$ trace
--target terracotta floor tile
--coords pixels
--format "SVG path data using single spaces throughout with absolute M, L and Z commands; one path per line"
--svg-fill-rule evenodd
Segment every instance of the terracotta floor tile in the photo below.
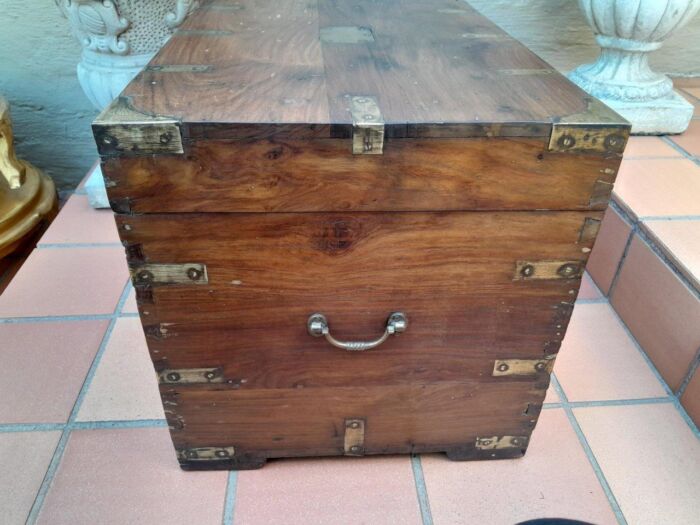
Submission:
M 652 137 L 634 136 L 629 139 L 624 152 L 624 157 L 634 159 L 642 158 L 675 157 L 682 157 L 682 154 L 670 145 L 658 137 Z
M 635 235 L 623 265 L 615 288 L 611 296 L 611 303 L 638 342 L 649 356 L 665 380 L 674 391 L 678 388 L 700 344 L 700 301 L 695 295 L 649 247 L 639 236 Z
M 160 399 L 155 373 L 149 355 L 139 318 L 119 318 L 116 323 L 106 348 L 78 415 L 79 421 L 112 420 L 163 419 L 164 415 Z
M 240 472 L 238 476 L 234 521 L 237 525 L 309 524 L 364 523 L 375 525 L 386 524 L 421 524 L 421 517 L 411 465 L 410 456 L 310 459 L 272 461 L 261 470 Z
M 665 396 L 666 392 L 653 373 L 608 303 L 603 304 L 577 304 L 555 365 L 555 373 L 565 393 L 570 401 L 583 401 L 621 399 L 634 399 Z
M 690 122 L 689 128 L 681 135 L 670 136 L 671 140 L 677 144 L 687 152 L 692 155 L 696 156 L 700 156 L 700 119 L 695 119 Z
M 693 118 L 700 116 L 700 102 L 698 102 L 698 95 L 694 94 L 696 93 L 700 95 L 700 89 L 686 88 L 687 89 L 677 91 L 688 101 L 694 106 Z
M 687 386 L 681 398 L 681 402 L 688 414 L 698 427 L 700 427 L 700 374 L 698 371 L 700 368 L 697 368 L 693 376 Z
M 0 423 L 26 423 L 49 422 L 61 423 L 67 420 L 108 325 L 108 320 L 36 323 L 0 324 L 0 343 L 2 358 L 0 370 Z
M 138 313 L 138 309 L 136 301 L 135 292 L 134 288 L 131 286 L 126 300 L 122 309 L 122 313 Z
M 700 167 L 687 159 L 655 159 L 629 160 L 623 159 L 614 190 L 615 198 L 624 202 L 625 207 L 638 217 L 700 215 Z
M 122 247 L 101 247 L 99 248 L 72 248 L 38 249 L 33 251 L 18 274 L 12 281 L 0 297 L 0 317 L 19 317 L 97 314 L 108 314 L 114 311 L 128 277 L 128 271 Z
M 0 493 L 0 521 L 5 525 L 25 524 L 26 520 L 42 482 L 61 434 L 60 430 L 50 432 L 34 432 L 0 433 Z
M 588 300 L 592 300 L 599 299 L 603 298 L 603 296 L 598 288 L 588 273 L 589 272 L 585 272 L 582 279 L 581 286 L 577 299 Z
M 616 523 L 614 513 L 563 410 L 559 409 L 547 409 L 542 412 L 526 456 L 522 459 L 472 462 L 452 462 L 439 455 L 423 456 L 422 463 L 432 514 L 435 524 L 469 524 L 510 525 L 525 520 L 546 517 L 571 518 L 595 523 L 599 525 Z
M 87 195 L 72 195 L 40 241 L 38 245 L 47 244 L 86 243 L 120 243 L 112 210 L 96 210 L 89 206 Z
M 687 278 L 700 290 L 700 220 L 689 220 L 655 221 L 643 222 L 644 231 L 653 239 L 655 243 L 683 274 Z
M 672 404 L 658 404 L 574 409 L 574 413 L 601 468 L 629 524 L 650 525 L 666 524 L 683 525 L 697 524 L 700 513 L 700 442 L 680 416 Z
M 141 428 L 137 429 L 86 430 L 72 432 L 63 458 L 43 505 L 37 522 L 52 525 L 98 524 L 102 525 L 115 524 L 221 524 L 227 476 L 225 471 L 183 472 L 178 465 L 167 428 Z
M 612 208 L 608 208 L 606 212 L 595 244 L 587 265 L 587 272 L 598 286 L 602 293 L 607 295 L 613 280 L 630 234 L 633 227 Z

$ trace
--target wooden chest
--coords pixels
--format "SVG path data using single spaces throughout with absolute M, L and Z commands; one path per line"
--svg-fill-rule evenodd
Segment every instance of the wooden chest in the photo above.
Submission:
M 133 279 L 141 318 L 159 383 L 165 411 L 180 462 L 187 469 L 256 468 L 277 457 L 444 452 L 453 460 L 521 457 L 541 410 L 553 363 L 565 333 L 582 274 L 612 188 L 629 130 L 628 124 L 464 3 L 456 0 L 213 0 L 204 4 L 93 126 L 108 189 Z

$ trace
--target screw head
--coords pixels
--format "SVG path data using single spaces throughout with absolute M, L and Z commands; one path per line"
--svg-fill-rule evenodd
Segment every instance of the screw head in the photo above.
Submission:
M 568 263 L 561 266 L 557 271 L 558 274 L 563 277 L 572 277 L 578 274 L 579 268 L 576 264 Z
M 185 456 L 189 458 L 197 458 L 198 456 L 197 452 L 193 450 L 186 450 L 185 452 Z
M 205 371 L 204 377 L 209 380 L 211 380 L 215 378 L 216 377 L 216 373 L 213 371 L 207 371 L 206 373 Z
M 520 439 L 518 438 L 512 438 L 511 440 L 511 444 L 515 446 L 519 446 L 521 443 Z
M 492 444 L 492 440 L 488 439 L 482 439 L 481 441 L 480 439 L 480 444 L 486 446 L 488 446 Z
M 223 449 L 220 449 L 215 451 L 215 456 L 221 458 L 225 458 L 229 457 L 229 452 Z
M 574 146 L 576 142 L 575 138 L 571 135 L 566 134 L 561 136 L 558 141 L 558 144 L 562 147 L 566 148 L 570 148 Z
M 187 271 L 187 275 L 191 280 L 196 281 L 200 279 L 202 275 L 202 271 L 196 268 L 191 267 Z
M 172 138 L 172 133 L 169 132 L 161 134 L 159 139 L 161 144 L 167 144 L 171 142 Z
M 180 381 L 181 377 L 181 375 L 179 373 L 175 372 L 171 372 L 167 374 L 166 377 L 169 381 L 175 382 Z
M 356 429 L 360 427 L 360 424 L 357 422 L 353 422 L 349 424 L 349 427 L 353 429 Z
M 137 275 L 138 280 L 142 282 L 152 282 L 154 278 L 154 276 L 151 271 L 146 270 L 142 270 L 144 271 L 140 271 Z
M 358 453 L 361 451 L 361 447 L 357 445 L 354 445 L 350 447 L 350 451 L 354 453 Z
M 547 364 L 541 361 L 539 362 L 537 362 L 534 367 L 536 371 L 541 371 L 545 370 Z
M 509 371 L 509 365 L 505 363 L 502 363 L 498 365 L 497 370 L 500 372 L 506 372 L 508 369 Z
M 117 142 L 117 140 L 114 136 L 106 134 L 102 136 L 102 143 L 108 146 L 116 146 Z
M 522 267 L 520 272 L 523 277 L 530 277 L 533 275 L 535 270 L 533 265 L 527 264 Z

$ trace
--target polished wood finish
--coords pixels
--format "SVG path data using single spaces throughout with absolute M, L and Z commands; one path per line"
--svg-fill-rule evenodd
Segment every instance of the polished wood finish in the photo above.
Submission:
M 211 140 L 198 142 L 189 148 L 187 156 L 165 155 L 106 159 L 103 169 L 111 187 L 110 198 L 123 203 L 134 213 L 183 212 L 262 212 L 460 210 L 605 210 L 620 158 L 580 154 L 548 153 L 546 140 L 530 138 L 474 138 L 435 140 L 403 139 L 388 142 L 382 156 L 349 154 L 349 141 L 328 139 L 311 141 L 274 139 L 230 141 Z M 604 183 L 601 196 L 598 181 Z
M 617 173 L 629 125 L 462 2 L 446 0 L 313 0 L 211 0 L 189 19 L 151 63 L 93 124 L 110 198 L 134 280 L 138 305 L 172 435 L 183 469 L 258 468 L 269 458 L 321 455 L 444 452 L 454 460 L 520 457 L 525 452 L 548 386 L 550 369 L 564 336 L 586 263 Z M 333 334 L 343 340 L 367 341 L 380 336 L 392 311 L 408 316 L 408 329 L 367 352 L 347 352 L 307 333 L 307 319 L 316 312 L 326 315 Z M 366 150 L 350 110 L 355 97 L 371 98 L 384 125 L 381 148 Z

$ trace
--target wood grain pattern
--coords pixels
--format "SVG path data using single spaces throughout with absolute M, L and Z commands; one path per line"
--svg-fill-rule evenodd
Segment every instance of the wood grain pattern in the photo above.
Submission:
M 187 136 L 190 122 L 201 134 L 204 128 L 215 127 L 219 136 L 236 136 L 239 126 L 298 126 L 297 134 L 316 133 L 308 124 L 348 127 L 351 122 L 347 97 L 354 95 L 375 95 L 389 128 L 417 124 L 434 129 L 447 128 L 466 137 L 484 123 L 499 123 L 505 132 L 510 127 L 539 134 L 566 116 L 587 111 L 587 95 L 518 42 L 463 2 L 444 0 L 425 2 L 421 0 L 357 0 L 350 3 L 338 0 L 243 0 L 234 4 L 226 0 L 214 0 L 189 18 L 148 67 L 124 91 L 136 110 L 145 114 L 169 116 L 184 122 L 183 131 Z M 320 34 L 336 27 L 359 27 L 370 33 L 373 40 L 345 43 L 320 38 Z M 607 111 L 620 126 L 626 125 L 619 116 Z M 187 71 L 186 65 L 196 66 L 195 71 Z M 536 124 L 529 128 L 522 123 Z
M 473 458 L 479 457 L 473 449 L 478 436 L 529 436 L 541 407 L 545 392 L 523 383 L 503 383 L 496 385 L 486 385 L 476 382 L 447 383 L 392 386 L 308 389 L 237 391 L 189 386 L 180 388 L 162 387 L 161 393 L 174 413 L 166 413 L 175 445 L 177 449 L 204 446 L 234 446 L 243 461 L 255 463 L 262 458 L 335 455 L 344 455 L 345 420 L 358 417 L 365 419 L 364 454 L 414 453 L 444 451 L 470 451 Z M 517 456 L 524 454 L 524 447 L 509 451 Z M 231 468 L 225 461 L 220 468 Z M 480 457 L 490 457 L 490 451 Z
M 572 210 L 605 209 L 608 199 L 598 198 L 591 203 L 591 197 L 599 192 L 598 181 L 606 181 L 608 198 L 618 169 L 619 159 L 588 155 L 548 153 L 545 141 L 537 139 L 400 139 L 387 144 L 383 155 L 351 155 L 351 140 L 318 140 L 198 141 L 190 146 L 186 157 L 162 155 L 147 157 L 105 159 L 102 169 L 108 180 L 110 200 L 128 199 L 131 212 L 136 213 L 179 212 L 377 211 L 430 210 Z
M 139 286 L 138 300 L 152 356 L 158 368 L 222 367 L 231 388 L 241 389 L 371 385 L 478 378 L 488 381 L 496 359 L 537 358 L 558 351 L 579 285 L 579 274 L 572 279 L 526 280 L 513 279 L 517 261 L 561 257 L 585 263 L 592 241 L 578 242 L 587 217 L 600 218 L 600 212 L 411 213 L 287 214 L 210 214 L 121 216 L 117 223 L 127 246 L 138 246 L 136 263 L 184 262 L 196 258 L 207 265 L 208 284 Z M 375 350 L 354 356 L 306 333 L 306 320 L 314 311 L 326 314 L 335 334 L 345 339 L 372 339 L 380 334 L 390 312 L 401 311 L 409 317 L 409 329 Z

